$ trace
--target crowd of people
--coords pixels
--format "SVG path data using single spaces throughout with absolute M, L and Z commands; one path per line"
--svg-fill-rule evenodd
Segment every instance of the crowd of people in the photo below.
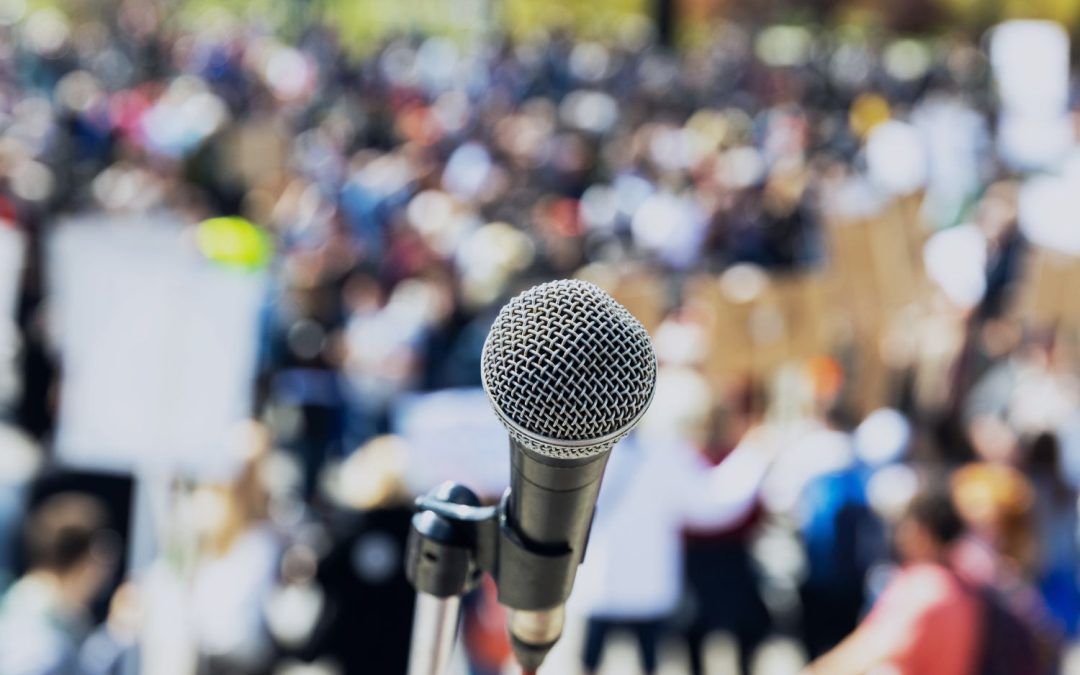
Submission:
M 991 61 L 975 36 L 961 34 L 911 39 L 867 28 L 717 25 L 708 41 L 675 52 L 657 45 L 646 22 L 629 22 L 598 41 L 555 30 L 519 37 L 398 35 L 368 49 L 353 49 L 315 18 L 283 38 L 254 21 L 215 17 L 188 26 L 155 0 L 123 0 L 113 15 L 85 16 L 42 7 L 0 22 L 0 224 L 29 242 L 12 331 L 0 328 L 0 675 L 114 673 L 404 673 L 414 600 L 401 563 L 410 517 L 410 447 L 394 426 L 399 404 L 411 394 L 480 387 L 480 350 L 495 312 L 513 294 L 543 280 L 579 276 L 607 285 L 653 332 L 660 364 L 657 398 L 640 431 L 614 450 L 571 611 L 587 619 L 580 667 L 597 672 L 609 634 L 629 631 L 638 643 L 645 672 L 657 672 L 658 645 L 674 634 L 689 645 L 691 672 L 707 673 L 706 638 L 720 631 L 735 637 L 741 673 L 752 674 L 757 650 L 771 635 L 788 635 L 802 644 L 809 674 L 858 674 L 886 664 L 903 674 L 1054 673 L 1080 621 L 1078 522 L 1080 395 L 1069 315 L 1048 324 L 1015 310 L 1034 273 L 1018 214 L 1024 173 L 996 153 Z M 50 343 L 48 237 L 65 217 L 89 213 L 110 217 L 168 213 L 193 231 L 210 217 L 238 216 L 264 231 L 273 245 L 252 417 L 237 434 L 243 469 L 229 481 L 165 484 L 168 517 L 153 561 L 122 585 L 128 495 L 108 478 L 66 475 L 51 453 L 65 371 Z M 840 319 L 811 355 L 792 352 L 764 365 L 716 360 L 715 322 L 733 324 L 698 292 L 708 282 L 745 304 L 767 283 L 806 278 L 838 266 L 837 228 L 850 220 L 930 239 L 910 302 Z M 489 580 L 465 602 L 462 642 L 474 673 L 501 673 L 511 655 Z M 743 328 L 752 344 L 786 329 L 765 312 Z M 821 324 L 869 291 L 862 285 L 840 288 Z M 1028 637 L 1009 653 L 990 653 L 1009 628 Z M 874 218 L 912 200 L 902 223 Z M 617 290 L 637 280 L 648 291 L 625 299 Z M 891 386 L 863 386 L 874 365 Z

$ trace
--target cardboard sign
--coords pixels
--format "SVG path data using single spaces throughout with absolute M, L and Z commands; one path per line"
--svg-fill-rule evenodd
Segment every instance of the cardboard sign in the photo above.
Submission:
M 828 276 L 829 305 L 849 313 L 852 323 L 863 330 L 878 330 L 896 312 L 925 297 L 927 284 L 922 264 L 922 246 L 927 234 L 918 215 L 918 196 L 896 199 L 872 215 L 853 220 L 834 218 L 829 221 L 826 229 L 829 247 Z
M 685 289 L 687 306 L 695 315 L 700 317 L 710 338 L 710 352 L 706 360 L 706 371 L 713 377 L 751 373 L 765 376 L 788 361 L 801 359 L 826 352 L 830 345 L 830 319 L 826 308 L 823 277 L 815 274 L 802 274 L 782 277 L 763 277 L 763 284 L 752 296 L 740 297 L 725 285 L 724 279 L 705 274 L 688 280 Z
M 1060 251 L 1033 246 L 1025 265 L 1026 272 L 1021 281 L 1021 286 L 1017 294 L 1015 312 L 1022 319 L 1038 328 L 1080 327 L 1080 305 L 1077 301 L 1074 290 L 1080 282 L 1080 258 Z
M 829 259 L 825 275 L 822 305 L 828 308 L 831 319 L 838 328 L 834 330 L 834 342 L 843 343 L 851 402 L 855 409 L 863 413 L 894 402 L 890 365 L 883 360 L 881 344 L 893 327 L 928 297 L 930 284 L 923 265 L 923 247 L 929 233 L 920 214 L 923 195 L 916 193 L 896 198 L 869 211 L 850 217 L 834 209 L 827 221 Z
M 193 476 L 225 478 L 236 468 L 240 455 L 230 443 L 236 423 L 250 416 L 257 355 L 259 315 L 266 291 L 266 274 L 221 266 L 202 258 L 184 227 L 167 215 L 123 219 L 85 218 L 62 224 L 48 244 L 51 322 L 64 373 L 56 447 L 60 461 L 80 468 L 124 472 L 141 468 L 181 472 Z

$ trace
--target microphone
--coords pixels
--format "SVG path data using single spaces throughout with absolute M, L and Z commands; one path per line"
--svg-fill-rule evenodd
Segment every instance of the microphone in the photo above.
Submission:
M 631 431 L 650 405 L 655 388 L 657 360 L 647 331 L 625 308 L 597 286 L 580 280 L 560 280 L 536 286 L 511 299 L 500 311 L 484 343 L 481 362 L 483 386 L 498 417 L 510 434 L 512 475 L 499 526 L 528 556 L 517 556 L 513 546 L 499 552 L 499 602 L 509 608 L 509 631 L 516 658 L 526 671 L 535 671 L 562 634 L 565 609 L 577 568 L 583 558 L 602 477 L 611 448 Z

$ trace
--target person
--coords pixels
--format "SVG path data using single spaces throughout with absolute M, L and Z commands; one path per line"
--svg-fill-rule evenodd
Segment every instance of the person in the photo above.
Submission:
M 405 481 L 407 448 L 397 436 L 383 435 L 374 438 L 353 453 L 325 480 L 326 496 L 332 505 L 325 515 L 325 525 L 330 541 L 328 548 L 318 561 L 315 580 L 323 590 L 326 601 L 307 643 L 297 651 L 304 661 L 328 658 L 339 664 L 345 673 L 378 673 L 388 675 L 402 675 L 406 672 L 416 592 L 405 577 L 405 550 L 413 512 Z
M 199 551 L 186 592 L 189 599 L 196 646 L 201 669 L 226 675 L 245 675 L 262 672 L 273 658 L 272 642 L 265 622 L 263 600 L 272 588 L 281 555 L 281 543 L 269 517 L 270 497 L 266 476 L 272 450 L 270 435 L 261 423 L 249 421 L 237 426 L 235 440 L 244 460 L 238 474 L 228 483 L 206 483 L 196 488 L 192 496 L 193 503 L 205 517 L 197 524 Z
M 981 626 L 979 598 L 950 566 L 953 547 L 965 532 L 965 527 L 948 490 L 931 487 L 914 496 L 895 529 L 895 543 L 903 567 L 888 584 L 869 614 L 849 637 L 805 668 L 801 675 L 858 675 L 879 669 L 891 675 L 975 675 L 980 652 Z
M 682 592 L 683 550 L 681 538 L 684 527 L 715 527 L 743 519 L 752 509 L 770 462 L 762 436 L 750 433 L 720 465 L 708 469 L 694 446 L 701 441 L 709 404 L 708 383 L 692 368 L 665 366 L 658 373 L 655 403 L 636 434 L 613 450 L 600 493 L 588 550 L 574 587 L 571 605 L 588 617 L 582 662 L 587 673 L 597 672 L 608 635 L 618 631 L 629 631 L 636 637 L 645 673 L 654 673 L 657 667 L 657 647 L 667 621 L 675 614 Z
M 1080 586 L 1077 581 L 1076 571 L 1080 566 L 1080 543 L 1077 538 L 1080 528 L 1077 506 L 1078 492 L 1065 478 L 1061 466 L 1060 442 L 1054 433 L 1042 433 L 1033 440 L 1025 457 L 1027 472 L 1031 479 L 1034 493 L 1033 513 L 1039 545 L 1040 557 L 1037 582 L 1048 610 L 1060 624 L 1067 635 L 1075 637 L 1080 626 Z
M 1015 633 L 1023 632 L 1030 651 L 1031 668 L 1022 672 L 1041 673 L 1056 672 L 1062 651 L 1063 626 L 1039 590 L 1039 561 L 1054 553 L 1049 549 L 1040 550 L 1039 534 L 1043 531 L 1036 519 L 1036 490 L 1029 477 L 1011 466 L 977 461 L 958 469 L 951 479 L 954 498 L 969 533 L 955 548 L 953 567 L 967 580 L 986 590 L 1009 613 Z
M 954 498 L 959 512 L 967 527 L 967 534 L 957 549 L 955 560 L 967 576 L 983 584 L 991 585 L 1000 584 L 1005 579 L 1020 582 L 1032 578 L 1039 555 L 1035 523 L 1033 518 L 1034 490 L 1029 478 L 1012 466 L 987 462 L 971 462 L 956 470 L 951 479 Z
M 689 650 L 691 675 L 706 674 L 705 649 L 707 638 L 714 632 L 721 631 L 732 634 L 738 646 L 739 673 L 750 675 L 755 654 L 772 629 L 772 618 L 760 590 L 760 578 L 752 557 L 751 546 L 765 513 L 758 499 L 743 517 L 716 527 L 689 527 L 684 533 L 686 582 L 689 608 L 687 625 L 682 627 Z M 732 452 L 745 432 L 761 422 L 758 388 L 751 385 L 741 389 L 733 398 L 736 402 L 729 413 L 715 415 L 714 439 L 701 450 L 702 459 L 710 466 L 717 466 Z
M 872 568 L 888 556 L 888 543 L 884 524 L 871 503 L 870 486 L 876 471 L 903 454 L 909 439 L 906 423 L 899 412 L 880 408 L 866 417 L 853 434 L 854 455 L 849 463 L 814 478 L 803 490 L 798 508 L 800 531 L 807 556 L 806 575 L 800 586 L 803 644 L 811 658 L 816 658 L 836 645 L 857 626 L 866 604 L 866 580 Z
M 101 675 L 114 672 L 133 640 L 133 600 L 131 587 L 124 587 L 115 594 L 107 623 L 96 630 L 90 611 L 91 606 L 112 576 L 117 555 L 115 536 L 107 530 L 104 507 L 93 497 L 76 493 L 60 493 L 48 498 L 28 519 L 25 537 L 28 571 L 14 583 L 0 601 L 0 675 Z
M 24 506 L 31 482 L 41 469 L 44 462 L 42 450 L 28 435 L 18 428 L 0 421 L 0 594 L 14 581 L 19 526 L 25 516 Z
M 801 635 L 804 647 L 811 658 L 819 656 L 834 646 L 855 628 L 864 606 L 864 582 L 870 561 L 865 554 L 865 534 L 873 529 L 874 518 L 867 499 L 865 471 L 856 461 L 851 462 L 816 476 L 802 489 L 799 500 L 800 532 L 807 559 L 807 572 L 799 588 L 802 625 Z

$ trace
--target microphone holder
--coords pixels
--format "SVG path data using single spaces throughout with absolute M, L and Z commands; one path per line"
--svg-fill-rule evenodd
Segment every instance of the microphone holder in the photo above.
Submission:
M 564 603 L 573 579 L 566 574 L 566 561 L 574 552 L 567 547 L 545 547 L 525 541 L 508 526 L 506 517 L 511 491 L 507 489 L 498 505 L 482 506 L 478 497 L 465 486 L 449 481 L 416 500 L 417 513 L 413 517 L 406 549 L 406 576 L 418 593 L 409 660 L 409 675 L 444 675 L 457 633 L 461 597 L 476 588 L 484 572 L 491 574 L 497 585 L 499 602 L 516 610 L 546 610 Z

